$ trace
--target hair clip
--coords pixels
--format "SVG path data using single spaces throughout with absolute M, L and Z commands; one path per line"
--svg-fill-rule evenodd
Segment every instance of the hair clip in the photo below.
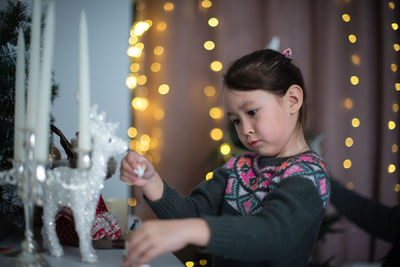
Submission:
M 289 48 L 285 49 L 282 53 L 282 55 L 289 59 L 293 58 L 292 57 L 292 50 Z

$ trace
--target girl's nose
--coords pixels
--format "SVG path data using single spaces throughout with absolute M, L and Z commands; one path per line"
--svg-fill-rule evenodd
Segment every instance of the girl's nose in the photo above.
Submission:
M 255 133 L 254 129 L 250 123 L 247 123 L 243 124 L 243 131 L 245 135 L 253 134 Z

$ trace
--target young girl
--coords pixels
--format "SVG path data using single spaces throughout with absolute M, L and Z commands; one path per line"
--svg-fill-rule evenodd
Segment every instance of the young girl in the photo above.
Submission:
M 304 137 L 303 129 L 305 125 L 305 91 L 301 72 L 290 60 L 290 50 L 282 53 L 267 49 L 254 52 L 237 60 L 228 70 L 224 78 L 224 99 L 229 120 L 234 124 L 240 140 L 251 152 L 233 158 L 224 165 L 214 171 L 213 178 L 202 183 L 192 191 L 190 196 L 184 197 L 165 183 L 148 160 L 131 150 L 121 162 L 121 180 L 141 188 L 150 206 L 159 218 L 168 220 L 149 221 L 142 224 L 129 241 L 127 258 L 124 262 L 125 266 L 139 265 L 147 262 L 154 257 L 165 252 L 178 250 L 189 244 L 197 245 L 213 255 L 213 266 L 307 266 L 313 249 L 324 213 L 329 195 L 328 173 L 320 156 L 310 150 Z M 137 171 L 144 168 L 144 172 Z

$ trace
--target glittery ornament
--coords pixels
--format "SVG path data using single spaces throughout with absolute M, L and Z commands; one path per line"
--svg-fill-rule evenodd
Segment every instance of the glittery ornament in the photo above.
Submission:
M 97 261 L 97 256 L 92 245 L 92 240 L 91 231 L 94 221 L 96 208 L 106 175 L 107 171 L 107 163 L 109 158 L 123 153 L 127 150 L 127 143 L 115 135 L 117 124 L 106 121 L 105 114 L 98 114 L 96 106 L 91 109 L 89 126 L 92 139 L 92 150 L 90 154 L 90 164 L 88 169 L 75 169 L 63 166 L 48 171 L 49 178 L 44 182 L 43 229 L 42 227 L 43 243 L 44 247 L 48 249 L 51 255 L 58 257 L 63 256 L 63 251 L 56 233 L 56 228 L 55 217 L 60 208 L 64 206 L 70 207 L 73 211 L 76 230 L 79 236 L 79 246 L 83 262 L 92 263 Z
M 136 176 L 142 177 L 144 175 L 145 167 L 140 165 L 133 171 L 138 175 Z

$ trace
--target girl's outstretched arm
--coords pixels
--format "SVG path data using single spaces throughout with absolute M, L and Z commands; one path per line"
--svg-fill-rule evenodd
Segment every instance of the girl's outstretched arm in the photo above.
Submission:
M 127 249 L 127 256 L 124 262 L 124 266 L 139 266 L 150 261 L 153 258 L 167 252 L 174 252 L 183 248 L 189 244 L 206 247 L 210 239 L 210 230 L 205 220 L 194 218 L 190 218 L 188 219 L 168 220 L 150 221 L 144 222 L 133 234 L 130 239 Z

